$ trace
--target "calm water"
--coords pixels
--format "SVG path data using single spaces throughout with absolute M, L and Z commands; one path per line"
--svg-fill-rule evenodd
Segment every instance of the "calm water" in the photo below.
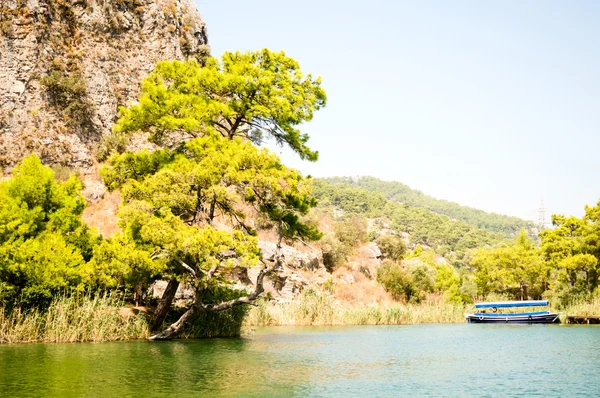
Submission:
M 387 396 L 425 395 L 438 396 L 600 396 L 600 327 L 541 325 L 461 325 L 372 326 L 356 327 L 312 327 L 260 328 L 246 338 L 157 343 L 144 342 L 65 344 L 43 344 L 0 346 L 0 396 L 100 396 L 104 397 L 203 396 Z

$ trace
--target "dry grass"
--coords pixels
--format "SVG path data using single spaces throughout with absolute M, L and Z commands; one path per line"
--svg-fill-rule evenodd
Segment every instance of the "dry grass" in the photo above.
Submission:
M 562 311 L 561 320 L 564 321 L 567 316 L 600 316 L 600 295 L 596 294 L 590 301 L 582 301 L 572 304 L 566 308 Z
M 340 281 L 336 283 L 334 295 L 335 299 L 348 304 L 353 307 L 358 306 L 365 306 L 377 304 L 380 305 L 389 305 L 392 301 L 389 295 L 381 285 L 375 281 L 368 278 L 359 271 L 352 271 L 346 275 L 349 275 L 354 279 L 355 283 L 344 283 Z M 339 274 L 337 270 L 334 276 L 338 276 L 337 280 L 343 279 L 343 275 Z
M 441 323 L 460 323 L 465 322 L 464 315 L 465 307 L 446 303 L 439 301 L 427 302 L 416 305 L 391 302 L 354 307 L 342 304 L 334 299 L 332 295 L 325 293 L 319 293 L 309 289 L 298 300 L 290 303 L 277 304 L 266 302 L 261 302 L 258 307 L 252 309 L 244 321 L 244 326 L 323 325 L 363 325 Z
M 47 342 L 70 342 L 126 340 L 147 338 L 149 334 L 149 327 L 143 315 L 131 316 L 123 316 L 119 313 L 124 303 L 110 295 L 99 297 L 61 297 L 54 300 L 47 311 L 33 310 L 26 312 L 18 308 L 8 313 L 0 308 L 0 343 Z

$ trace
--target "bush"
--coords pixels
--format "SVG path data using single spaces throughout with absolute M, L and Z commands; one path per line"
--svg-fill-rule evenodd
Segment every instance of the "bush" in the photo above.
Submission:
M 80 126 L 88 126 L 91 121 L 90 115 L 92 106 L 87 99 L 87 88 L 84 78 L 78 73 L 72 72 L 71 74 L 61 70 L 52 70 L 49 75 L 40 79 L 40 83 L 46 87 L 52 105 L 61 111 L 66 118 L 71 121 Z
M 551 301 L 552 305 L 559 309 L 564 309 L 570 306 L 584 302 L 587 302 L 591 296 L 586 290 L 576 286 L 572 286 L 569 284 L 560 281 L 554 284 L 553 288 L 545 293 L 545 296 Z
M 416 289 L 421 297 L 425 296 L 425 294 L 433 292 L 435 287 L 436 271 L 430 266 L 424 263 L 420 263 L 415 266 L 410 268 L 410 272 Z
M 407 250 L 406 245 L 403 239 L 395 235 L 383 235 L 374 240 L 381 251 L 384 258 L 396 261 L 403 259 L 405 255 Z
M 338 222 L 334 226 L 335 236 L 339 241 L 347 246 L 354 248 L 358 244 L 367 240 L 367 227 L 365 217 L 355 216 L 353 218 Z
M 333 272 L 337 268 L 345 263 L 347 257 L 352 254 L 353 247 L 343 243 L 334 237 L 327 235 L 322 241 L 321 245 L 324 265 L 329 272 Z
M 103 136 L 101 142 L 96 149 L 96 153 L 95 154 L 98 161 L 103 161 L 107 159 L 113 152 L 119 153 L 124 153 L 126 150 L 129 143 L 129 138 L 126 134 L 113 132 L 107 135 Z
M 78 174 L 76 170 L 70 167 L 62 165 L 56 164 L 51 166 L 50 166 L 53 171 L 55 175 L 55 180 L 59 182 L 63 182 L 68 181 L 71 176 L 72 175 L 76 175 Z
M 322 246 L 323 261 L 326 268 L 331 272 L 344 263 L 347 257 L 353 253 L 356 246 L 367 240 L 367 231 L 366 220 L 362 217 L 356 216 L 346 220 L 338 222 L 334 225 L 334 236 L 328 235 L 322 241 Z
M 414 284 L 411 274 L 404 269 L 400 264 L 386 259 L 377 270 L 377 280 L 392 297 L 395 300 L 410 301 L 412 297 L 418 297 L 418 292 Z

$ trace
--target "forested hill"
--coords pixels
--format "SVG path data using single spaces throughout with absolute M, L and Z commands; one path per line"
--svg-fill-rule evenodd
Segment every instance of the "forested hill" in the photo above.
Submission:
M 336 177 L 324 178 L 323 180 L 331 184 L 339 184 L 381 193 L 388 199 L 395 202 L 404 203 L 412 207 L 417 207 L 427 209 L 435 213 L 442 214 L 454 219 L 462 221 L 472 226 L 494 232 L 502 232 L 511 236 L 516 235 L 522 228 L 530 231 L 535 227 L 533 223 L 519 218 L 487 212 L 448 201 L 434 198 L 399 182 L 381 180 L 374 177 L 365 176 L 356 178 L 350 177 Z
M 501 245 L 507 241 L 507 234 L 481 229 L 459 220 L 454 220 L 443 214 L 439 214 L 427 209 L 389 200 L 380 192 L 375 192 L 341 183 L 335 184 L 322 179 L 316 179 L 313 184 L 313 194 L 318 201 L 319 208 L 326 209 L 333 208 L 342 210 L 344 219 L 370 219 L 374 227 L 370 230 L 376 234 L 386 229 L 391 230 L 392 234 L 401 235 L 406 233 L 410 246 L 425 245 L 434 249 L 436 254 L 442 255 L 458 266 L 463 264 L 464 257 L 470 249 L 489 247 L 494 247 Z

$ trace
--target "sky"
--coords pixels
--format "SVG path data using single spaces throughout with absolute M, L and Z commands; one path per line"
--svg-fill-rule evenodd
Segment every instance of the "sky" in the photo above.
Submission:
M 212 55 L 219 56 L 225 51 L 282 50 L 299 62 L 303 72 L 322 77 L 329 104 L 299 129 L 310 136 L 309 146 L 319 151 L 318 163 L 306 162 L 285 148 L 274 148 L 286 164 L 315 177 L 368 175 L 387 180 L 399 181 L 432 196 L 488 211 L 537 221 L 541 200 L 545 204 L 547 219 L 553 213 L 583 216 L 585 204 L 596 205 L 600 196 L 600 1 L 594 1 L 419 1 L 353 1 L 309 0 L 292 2 L 277 0 L 238 1 L 194 0 L 207 26 Z

